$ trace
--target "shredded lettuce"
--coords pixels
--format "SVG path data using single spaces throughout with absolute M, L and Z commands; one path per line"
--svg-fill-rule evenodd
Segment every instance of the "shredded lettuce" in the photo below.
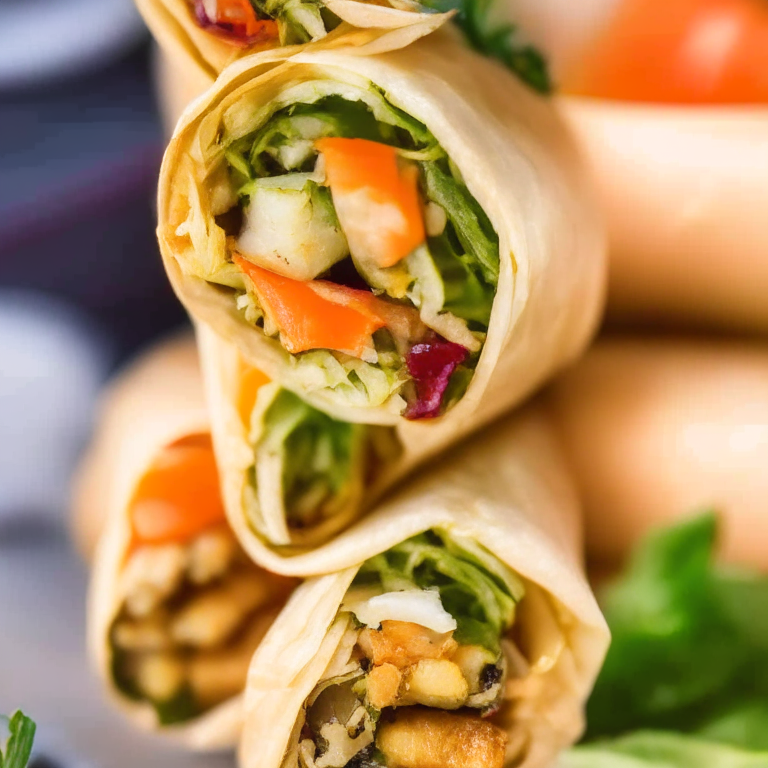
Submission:
M 300 528 L 317 523 L 319 518 L 327 517 L 360 494 L 365 468 L 366 426 L 339 421 L 312 407 L 292 392 L 282 389 L 277 395 L 264 415 L 264 429 L 262 438 L 255 450 L 256 467 L 272 456 L 278 457 L 277 465 L 282 487 L 282 502 L 288 526 Z
M 640 731 L 614 740 L 602 740 L 591 744 L 578 746 L 564 753 L 558 763 L 558 768 L 766 768 L 768 764 L 768 751 L 751 751 L 678 733 L 649 731 Z
M 620 734 L 637 728 L 670 729 L 720 738 L 737 746 L 768 749 L 768 600 L 768 576 L 744 571 L 738 572 L 713 564 L 718 519 L 714 513 L 705 513 L 651 536 L 635 553 L 625 575 L 604 594 L 603 605 L 614 639 L 588 707 L 588 737 Z
M 455 618 L 457 625 L 455 636 L 458 642 L 483 646 L 494 653 L 499 653 L 501 637 L 514 621 L 515 607 L 524 595 L 524 587 L 518 576 L 483 547 L 469 540 L 453 536 L 445 531 L 432 530 L 407 540 L 365 562 L 356 577 L 355 584 L 360 586 L 378 583 L 385 591 L 396 591 L 404 589 L 437 589 L 444 608 Z
M 0 768 L 26 768 L 30 758 L 36 729 L 35 723 L 18 709 L 11 717 L 0 716 Z

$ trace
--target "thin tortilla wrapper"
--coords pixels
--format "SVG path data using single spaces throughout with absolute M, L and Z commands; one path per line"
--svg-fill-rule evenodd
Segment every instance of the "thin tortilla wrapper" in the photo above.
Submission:
M 98 408 L 97 427 L 74 480 L 70 519 L 71 533 L 80 553 L 90 562 L 110 510 L 114 508 L 115 502 L 109 493 L 125 498 L 126 487 L 135 481 L 135 473 L 149 453 L 186 435 L 210 431 L 196 348 L 192 334 L 184 333 L 161 341 L 127 366 L 110 385 L 103 395 Z M 141 429 L 135 427 L 140 421 Z
M 486 342 L 474 375 L 466 393 L 447 415 L 432 420 L 422 429 L 452 437 L 465 422 L 477 426 L 515 404 L 560 367 L 580 354 L 596 325 L 602 304 L 605 273 L 603 232 L 592 205 L 589 188 L 571 140 L 550 106 L 499 66 L 467 50 L 453 34 L 441 31 L 404 49 L 379 55 L 357 56 L 346 51 L 306 50 L 275 66 L 279 57 L 270 52 L 236 62 L 182 118 L 164 158 L 159 187 L 159 239 L 165 265 L 175 291 L 193 317 L 236 345 L 246 359 L 315 406 L 342 420 L 395 425 L 402 417 L 386 405 L 350 408 L 324 390 L 301 393 L 291 379 L 291 360 L 277 342 L 247 323 L 230 295 L 195 276 L 182 274 L 178 259 L 194 259 L 190 238 L 176 234 L 202 181 L 192 158 L 200 156 L 202 146 L 214 141 L 221 119 L 235 126 L 243 109 L 249 115 L 291 82 L 319 77 L 365 79 L 382 88 L 391 103 L 426 124 L 458 167 L 470 191 L 489 216 L 500 237 L 500 277 Z
M 208 423 L 194 342 L 189 334 L 158 344 L 116 383 L 105 401 L 100 431 L 84 464 L 79 478 L 75 521 L 82 547 L 89 551 L 93 545 L 93 536 L 100 536 L 94 559 L 87 607 L 87 637 L 89 653 L 111 698 L 140 728 L 159 731 L 189 748 L 202 750 L 227 748 L 235 745 L 242 723 L 242 695 L 229 699 L 188 723 L 161 727 L 150 703 L 133 701 L 115 689 L 112 680 L 108 634 L 121 603 L 118 587 L 119 574 L 131 542 L 131 530 L 128 514 L 132 497 L 142 476 L 162 448 L 184 437 L 208 432 Z
M 673 520 L 710 507 L 721 512 L 722 555 L 729 561 L 768 569 L 768 372 L 768 347 L 762 343 L 619 337 L 602 341 L 553 385 L 550 396 L 552 409 L 584 503 L 586 544 L 589 558 L 608 566 L 619 564 L 650 529 L 671 524 Z
M 135 0 L 147 25 L 162 48 L 185 70 L 194 70 L 197 77 L 206 79 L 210 85 L 228 65 L 246 56 L 277 47 L 278 42 L 266 43 L 262 46 L 240 47 L 200 27 L 197 23 L 186 0 Z M 452 13 L 417 12 L 395 9 L 357 0 L 327 0 L 324 4 L 345 23 L 312 45 L 336 44 L 341 40 L 352 45 L 356 45 L 355 29 L 370 30 L 386 38 L 385 49 L 405 47 L 422 35 L 429 34 L 450 18 Z M 287 49 L 294 52 L 302 46 L 291 46 Z
M 279 768 L 303 703 L 332 658 L 341 636 L 335 615 L 361 562 L 424 530 L 437 527 L 477 540 L 524 578 L 528 592 L 518 607 L 518 623 L 537 628 L 526 635 L 526 655 L 542 675 L 522 690 L 517 716 L 530 730 L 530 741 L 522 767 L 547 766 L 559 751 L 577 739 L 583 727 L 583 707 L 609 644 L 609 633 L 585 578 L 580 555 L 581 540 L 578 501 L 549 423 L 539 411 L 530 410 L 494 426 L 390 499 L 359 525 L 338 537 L 332 544 L 311 554 L 320 569 L 333 573 L 307 581 L 294 594 L 252 659 L 246 695 L 246 717 L 239 755 L 242 768 Z
M 249 424 L 245 422 L 239 408 L 240 382 L 244 368 L 243 360 L 234 345 L 222 339 L 206 326 L 199 323 L 196 327 L 202 369 L 207 391 L 212 432 L 218 461 L 224 500 L 229 522 L 242 546 L 254 561 L 274 572 L 289 575 L 315 575 L 329 570 L 324 553 L 341 546 L 339 540 L 328 542 L 328 538 L 307 536 L 294 540 L 294 547 L 276 547 L 255 531 L 248 522 L 243 505 L 243 493 L 248 480 L 247 471 L 254 461 L 254 450 L 249 438 Z M 446 422 L 452 429 L 433 429 L 425 422 L 401 420 L 394 429 L 402 451 L 368 488 L 358 514 L 339 522 L 339 528 L 347 527 L 366 514 L 379 498 L 394 487 L 416 468 L 475 428 L 475 424 Z

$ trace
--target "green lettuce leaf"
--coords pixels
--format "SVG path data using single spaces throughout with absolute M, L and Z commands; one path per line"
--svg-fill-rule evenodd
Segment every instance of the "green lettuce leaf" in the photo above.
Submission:
M 424 4 L 441 12 L 457 10 L 456 24 L 462 31 L 469 45 L 481 54 L 498 60 L 532 89 L 543 94 L 551 94 L 553 87 L 547 61 L 543 54 L 533 46 L 520 40 L 519 30 L 516 25 L 508 23 L 495 23 L 491 20 L 493 3 L 501 0 L 424 0 Z
M 35 723 L 18 709 L 14 714 L 9 717 L 0 716 L 0 768 L 26 768 L 31 754 L 36 728 Z
M 524 594 L 524 587 L 518 576 L 492 554 L 476 543 L 456 537 L 442 531 L 432 530 L 409 539 L 364 563 L 356 579 L 356 584 L 380 583 L 385 590 L 394 591 L 416 587 L 421 589 L 438 588 L 444 608 L 457 620 L 456 640 L 461 643 L 480 645 L 495 653 L 499 653 L 501 637 L 514 620 L 515 607 Z
M 573 748 L 562 755 L 558 763 L 558 768 L 765 768 L 768 764 L 768 751 L 750 751 L 682 734 L 650 731 L 641 731 L 612 740 L 603 740 Z
M 365 426 L 337 420 L 311 406 L 292 392 L 282 388 L 264 415 L 264 433 L 256 449 L 257 462 L 264 454 L 281 455 L 283 501 L 288 524 L 299 527 L 316 522 L 319 512 L 330 513 L 344 502 L 352 488 L 358 486 L 365 468 Z
M 768 734 L 767 709 L 754 703 L 768 700 L 768 621 L 764 613 L 768 602 L 768 578 L 758 574 L 732 571 L 714 564 L 717 516 L 709 512 L 655 534 L 639 547 L 622 578 L 604 594 L 603 606 L 614 640 L 588 706 L 588 738 L 622 733 L 642 727 L 705 734 L 748 748 L 766 744 L 753 736 L 756 729 Z

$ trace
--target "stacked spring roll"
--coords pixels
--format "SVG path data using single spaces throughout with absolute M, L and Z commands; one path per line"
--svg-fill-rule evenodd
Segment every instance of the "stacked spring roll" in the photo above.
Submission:
M 604 272 L 603 240 L 572 144 L 550 108 L 501 69 L 463 49 L 451 35 L 435 34 L 399 51 L 366 57 L 339 50 L 308 50 L 286 58 L 268 52 L 234 63 L 181 120 L 164 159 L 159 188 L 159 238 L 165 265 L 175 289 L 192 316 L 235 345 L 244 359 L 315 407 L 343 421 L 388 425 L 430 420 L 418 438 L 443 446 L 521 400 L 546 377 L 580 352 L 594 328 L 601 304 Z
M 160 729 L 199 749 L 233 745 L 240 733 L 241 702 L 248 664 L 256 646 L 281 608 L 296 581 L 273 575 L 250 562 L 226 523 L 191 337 L 159 346 L 114 388 L 94 446 L 82 469 L 76 501 L 76 519 L 86 551 L 97 533 L 100 537 L 92 575 L 88 614 L 89 646 L 101 676 L 112 697 L 143 727 Z
M 257 52 L 281 47 L 342 40 L 354 44 L 360 37 L 353 34 L 355 28 L 369 30 L 386 39 L 385 48 L 405 46 L 420 36 L 431 32 L 447 20 L 451 14 L 434 12 L 429 3 L 420 3 L 415 0 L 385 0 L 373 3 L 362 0 L 136 0 L 139 9 L 155 37 L 177 62 L 182 73 L 198 80 L 202 87 L 211 83 L 226 66 L 239 59 Z
M 302 570 L 331 573 L 309 580 L 298 588 L 256 652 L 249 670 L 240 762 L 245 768 L 379 768 L 501 768 L 506 765 L 544 766 L 582 731 L 583 705 L 608 646 L 608 632 L 582 571 L 576 497 L 548 423 L 539 412 L 529 411 L 498 426 L 466 448 L 445 459 L 355 527 L 301 561 Z

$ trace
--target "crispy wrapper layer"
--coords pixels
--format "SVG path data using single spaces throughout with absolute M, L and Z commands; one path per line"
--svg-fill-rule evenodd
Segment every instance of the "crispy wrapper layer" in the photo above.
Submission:
M 187 0 L 135 0 L 145 21 L 162 48 L 186 71 L 195 71 L 196 75 L 212 83 L 220 72 L 231 63 L 251 54 L 277 47 L 277 41 L 244 47 L 233 44 L 199 26 Z M 344 44 L 357 45 L 374 37 L 381 38 L 382 51 L 404 47 L 420 37 L 431 33 L 451 17 L 451 13 L 422 13 L 386 7 L 358 0 L 326 0 L 325 6 L 342 20 L 342 24 L 327 36 L 311 45 Z M 370 35 L 356 36 L 355 30 L 370 30 Z M 285 49 L 294 52 L 301 46 L 290 46 Z
M 527 593 L 518 606 L 516 622 L 528 661 L 537 674 L 515 689 L 515 704 L 495 721 L 509 732 L 508 765 L 547 766 L 558 752 L 578 738 L 583 726 L 583 707 L 608 646 L 609 633 L 586 580 L 580 558 L 581 535 L 576 494 L 548 422 L 538 411 L 528 411 L 480 436 L 401 491 L 359 525 L 338 537 L 334 543 L 308 556 L 331 574 L 307 581 L 294 594 L 252 659 L 246 695 L 246 717 L 240 749 L 240 764 L 245 768 L 279 768 L 287 751 L 295 754 L 303 702 L 321 679 L 340 642 L 346 623 L 335 619 L 344 595 L 363 561 L 429 528 L 439 528 L 479 542 L 523 577 Z
M 452 34 L 440 32 L 399 51 L 362 57 L 340 50 L 307 50 L 279 63 L 285 54 L 268 52 L 235 63 L 182 117 L 164 159 L 159 188 L 159 238 L 165 266 L 175 290 L 194 318 L 211 326 L 219 335 L 235 344 L 244 358 L 289 389 L 300 389 L 292 371 L 293 362 L 280 345 L 247 322 L 231 294 L 181 270 L 180 263 L 206 257 L 195 253 L 189 236 L 176 234 L 190 211 L 190 201 L 199 198 L 206 209 L 205 170 L 198 160 L 214 141 L 222 124 L 236 126 L 290 85 L 320 78 L 340 82 L 362 78 L 382 89 L 390 102 L 427 126 L 457 166 L 469 190 L 488 215 L 500 239 L 500 275 L 487 336 L 474 376 L 461 400 L 444 415 L 417 427 L 426 441 L 444 445 L 509 408 L 582 350 L 595 327 L 602 303 L 605 272 L 603 232 L 593 212 L 588 186 L 570 139 L 548 104 L 534 95 L 500 67 L 466 50 Z M 351 408 L 326 389 L 301 393 L 311 404 L 342 420 L 395 425 L 403 419 L 392 403 Z

